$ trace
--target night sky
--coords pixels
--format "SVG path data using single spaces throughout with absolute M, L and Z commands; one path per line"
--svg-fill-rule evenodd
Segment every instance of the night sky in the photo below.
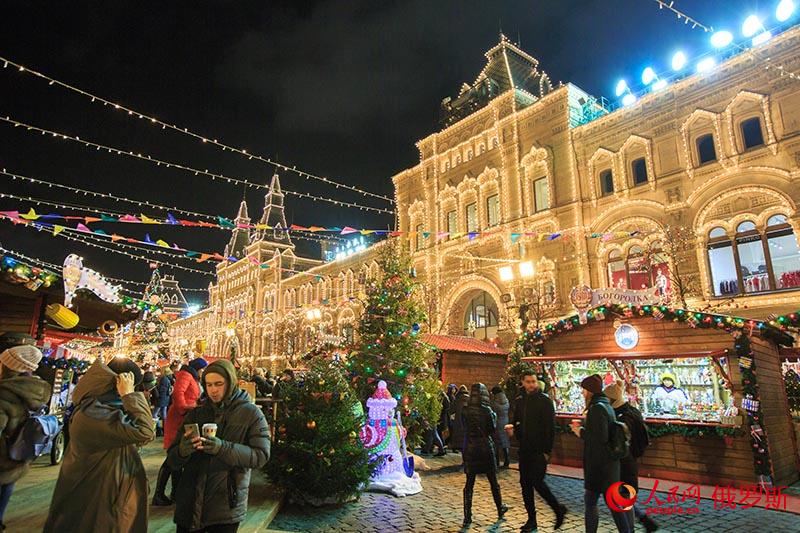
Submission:
M 636 83 L 643 67 L 652 64 L 657 72 L 667 70 L 672 52 L 682 48 L 690 57 L 708 50 L 708 34 L 684 24 L 651 0 L 455 1 L 228 1 L 210 2 L 86 2 L 4 1 L 0 21 L 0 55 L 72 85 L 212 138 L 369 191 L 392 196 L 391 175 L 419 161 L 414 142 L 436 131 L 441 98 L 456 95 L 462 82 L 472 82 L 485 63 L 483 53 L 497 42 L 500 29 L 535 57 L 554 82 L 571 82 L 595 95 L 610 96 L 620 76 Z M 200 212 L 233 217 L 244 192 L 242 187 L 88 148 L 0 123 L 0 167 L 18 174 Z M 253 182 L 267 183 L 273 171 L 269 165 L 232 154 L 103 106 L 10 68 L 0 70 L 0 114 L 23 122 Z M 108 275 L 139 281 L 149 279 L 149 264 L 0 221 L 0 242 L 5 247 L 60 264 L 70 251 L 83 255 L 88 265 Z M 393 217 L 287 197 L 289 224 L 387 228 Z M 189 248 L 221 252 L 230 234 L 216 229 L 95 223 L 92 228 L 142 239 L 146 233 Z M 674 5 L 702 23 L 738 32 L 741 21 L 753 11 L 769 17 L 777 1 L 728 0 L 724 2 L 680 0 Z M 164 212 L 32 186 L 0 176 L 0 192 L 157 216 Z M 283 172 L 281 178 L 284 188 L 383 208 L 389 204 Z M 212 278 L 161 267 L 188 287 L 204 287 Z M 251 218 L 261 216 L 264 190 L 247 189 Z M 0 198 L 0 210 L 27 211 L 32 203 Z M 38 213 L 86 214 L 82 212 L 40 206 Z M 318 256 L 315 246 L 296 240 L 299 252 Z M 174 258 L 177 263 L 210 271 L 212 267 Z

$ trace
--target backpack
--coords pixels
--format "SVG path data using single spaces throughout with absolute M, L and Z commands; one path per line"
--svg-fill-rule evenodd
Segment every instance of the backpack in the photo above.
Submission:
M 630 432 L 630 453 L 633 458 L 638 458 L 642 456 L 645 450 L 650 444 L 649 437 L 643 418 L 639 410 L 632 406 L 629 406 L 630 412 L 623 412 L 620 416 L 621 420 L 625 423 Z
M 60 431 L 60 425 L 57 416 L 44 414 L 44 408 L 38 412 L 30 412 L 8 450 L 8 455 L 11 460 L 22 462 L 29 462 L 50 450 L 50 446 Z
M 631 438 L 630 431 L 627 425 L 617 419 L 613 411 L 610 407 L 606 410 L 609 414 L 609 440 L 607 446 L 612 459 L 619 460 L 627 457 L 630 453 L 630 444 Z

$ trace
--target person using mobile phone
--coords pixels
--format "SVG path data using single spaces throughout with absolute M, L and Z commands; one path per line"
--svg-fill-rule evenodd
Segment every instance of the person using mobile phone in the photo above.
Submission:
M 208 365 L 203 374 L 202 383 L 205 394 L 196 408 L 186 415 L 176 444 L 169 450 L 168 463 L 173 470 L 183 469 L 175 494 L 175 511 L 174 518 L 178 533 L 201 532 L 227 533 L 237 531 L 239 525 L 246 517 L 251 470 L 265 466 L 270 454 L 269 428 L 261 409 L 252 403 L 248 394 L 237 387 L 238 380 L 236 370 L 230 361 L 220 359 Z
M 137 449 L 155 438 L 155 426 L 149 404 L 143 392 L 135 392 L 135 387 L 142 381 L 142 372 L 132 360 L 116 357 L 106 365 L 99 357 L 78 383 L 73 394 L 75 409 L 70 422 L 70 440 L 61 467 L 43 533 L 62 533 L 94 531 L 107 531 L 146 532 L 148 527 L 148 483 L 144 467 Z

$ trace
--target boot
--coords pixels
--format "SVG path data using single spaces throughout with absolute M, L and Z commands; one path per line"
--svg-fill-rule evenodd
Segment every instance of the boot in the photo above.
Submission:
M 648 533 L 658 530 L 658 525 L 648 514 L 639 519 L 640 522 Z
M 171 469 L 167 466 L 166 461 L 160 468 L 158 473 L 155 491 L 152 502 L 152 506 L 170 506 L 173 504 L 173 500 L 167 497 L 165 493 L 167 483 L 172 473 Z
M 462 528 L 467 528 L 472 522 L 472 511 L 471 513 L 473 493 L 465 488 L 464 493 L 464 519 L 462 524 Z
M 493 498 L 497 509 L 498 515 L 498 520 L 502 520 L 504 514 L 508 511 L 508 507 L 503 504 L 499 484 L 495 482 L 491 487 Z
M 537 531 L 538 528 L 535 516 L 533 518 L 529 518 L 525 524 L 520 528 L 520 533 L 531 533 Z
M 563 525 L 564 519 L 567 512 L 567 508 L 563 505 L 555 510 L 556 519 L 555 522 L 554 529 L 557 530 Z

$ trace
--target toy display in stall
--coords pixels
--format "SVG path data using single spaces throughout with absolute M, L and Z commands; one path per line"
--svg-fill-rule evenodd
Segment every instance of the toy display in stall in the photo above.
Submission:
M 84 289 L 89 290 L 105 301 L 112 303 L 119 303 L 121 300 L 119 293 L 120 287 L 113 285 L 101 275 L 97 272 L 83 266 L 82 258 L 74 254 L 70 254 L 65 259 L 62 273 L 65 295 L 64 305 L 71 308 L 73 299 L 77 290 Z
M 8 255 L 4 255 L 0 261 L 0 266 L 4 274 L 5 279 L 14 284 L 24 284 L 29 290 L 36 291 L 42 286 L 48 287 L 58 279 L 57 275 L 51 272 L 22 262 Z
M 614 382 L 619 375 L 626 382 L 629 401 L 637 404 L 647 418 L 676 419 L 704 422 L 722 422 L 723 417 L 730 419 L 738 415 L 737 409 L 733 406 L 730 391 L 725 388 L 723 379 L 719 377 L 713 363 L 707 358 L 628 360 L 622 363 L 605 359 L 585 361 L 560 361 L 552 364 L 556 375 L 556 383 L 551 394 L 558 412 L 575 414 L 583 411 L 585 405 L 580 388 L 580 382 L 590 374 L 600 374 L 606 384 Z
M 46 306 L 45 314 L 63 329 L 68 330 L 75 328 L 79 322 L 79 316 L 75 313 L 61 304 L 54 303 Z

